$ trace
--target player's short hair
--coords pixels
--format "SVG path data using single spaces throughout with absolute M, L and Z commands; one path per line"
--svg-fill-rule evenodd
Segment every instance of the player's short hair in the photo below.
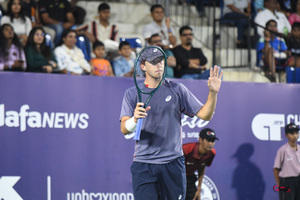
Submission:
M 164 12 L 165 10 L 163 6 L 159 4 L 154 4 L 156 5 L 152 5 L 150 9 L 150 12 L 153 13 L 153 11 L 157 8 L 162 8 Z
M 110 6 L 106 3 L 101 3 L 98 7 L 98 12 L 105 10 L 110 10 Z
M 122 41 L 119 45 L 119 50 L 120 50 L 125 46 L 130 46 L 131 47 L 130 43 L 127 41 Z
M 183 33 L 183 31 L 188 30 L 194 31 L 193 30 L 190 26 L 184 26 L 180 28 L 179 33 L 181 37 Z
M 98 40 L 94 42 L 93 45 L 93 50 L 94 50 L 98 47 L 99 47 L 103 46 L 104 48 L 104 44 L 100 41 L 99 42 Z
M 294 30 L 296 28 L 300 28 L 300 22 L 294 22 L 292 26 L 292 30 Z
M 274 20 L 272 19 L 270 20 L 266 23 L 266 27 L 268 27 L 270 24 L 271 23 L 273 22 L 276 23 L 277 26 L 277 22 Z
M 159 37 L 157 36 L 162 37 L 157 33 L 152 35 L 151 36 L 149 39 L 149 43 L 152 43 L 152 39 L 155 37 Z

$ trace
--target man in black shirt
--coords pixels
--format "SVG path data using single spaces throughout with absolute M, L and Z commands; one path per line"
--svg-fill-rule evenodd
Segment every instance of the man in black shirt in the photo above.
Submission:
M 300 23 L 298 22 L 294 22 L 292 26 L 292 36 L 287 40 L 288 54 L 290 57 L 287 62 L 287 65 L 293 67 L 300 67 Z
M 44 1 L 39 1 L 39 10 L 42 22 L 49 27 L 55 30 L 56 34 L 54 41 L 55 45 L 56 45 L 60 42 L 62 33 L 65 29 L 71 28 L 74 25 L 75 21 L 70 3 L 66 0 L 46 0 L 48 1 L 42 0 Z
M 177 61 L 177 65 L 175 69 L 174 70 L 174 75 L 176 78 L 191 79 L 208 79 L 210 74 L 210 70 L 206 70 L 206 67 L 207 59 L 200 48 L 194 48 L 192 45 L 193 35 L 192 28 L 188 26 L 182 26 L 179 31 L 180 35 L 180 39 L 182 43 L 183 44 L 179 45 L 173 49 L 173 53 Z

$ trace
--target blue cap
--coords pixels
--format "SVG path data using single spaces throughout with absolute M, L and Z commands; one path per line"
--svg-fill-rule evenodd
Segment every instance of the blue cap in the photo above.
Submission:
M 164 55 L 163 54 L 160 50 L 163 50 L 158 46 L 152 46 L 149 48 L 148 46 L 147 49 L 143 51 L 141 56 L 140 57 L 141 62 L 147 61 L 151 63 L 151 64 L 155 64 L 159 62 L 164 59 Z

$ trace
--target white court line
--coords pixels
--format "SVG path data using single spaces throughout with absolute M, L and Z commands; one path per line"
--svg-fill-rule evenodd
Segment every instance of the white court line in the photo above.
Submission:
M 51 200 L 51 177 L 49 176 L 47 176 L 47 200 Z

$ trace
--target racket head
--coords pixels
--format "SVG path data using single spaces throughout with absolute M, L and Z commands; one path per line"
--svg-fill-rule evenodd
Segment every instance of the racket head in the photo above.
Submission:
M 158 63 L 162 61 L 164 61 L 164 67 L 161 80 L 158 86 L 153 90 L 157 90 L 160 87 L 164 80 L 167 66 L 167 58 L 165 52 L 158 46 L 147 46 L 141 50 L 137 56 L 137 57 L 134 64 L 134 79 L 135 85 L 138 91 L 138 93 L 150 94 L 154 91 L 148 92 L 146 92 L 140 89 L 137 81 L 137 77 L 139 77 L 141 72 L 142 72 L 141 65 L 145 65 L 145 62 L 148 62 L 152 64 L 152 65 L 156 65 Z M 140 99 L 139 99 L 140 101 L 142 100 Z

